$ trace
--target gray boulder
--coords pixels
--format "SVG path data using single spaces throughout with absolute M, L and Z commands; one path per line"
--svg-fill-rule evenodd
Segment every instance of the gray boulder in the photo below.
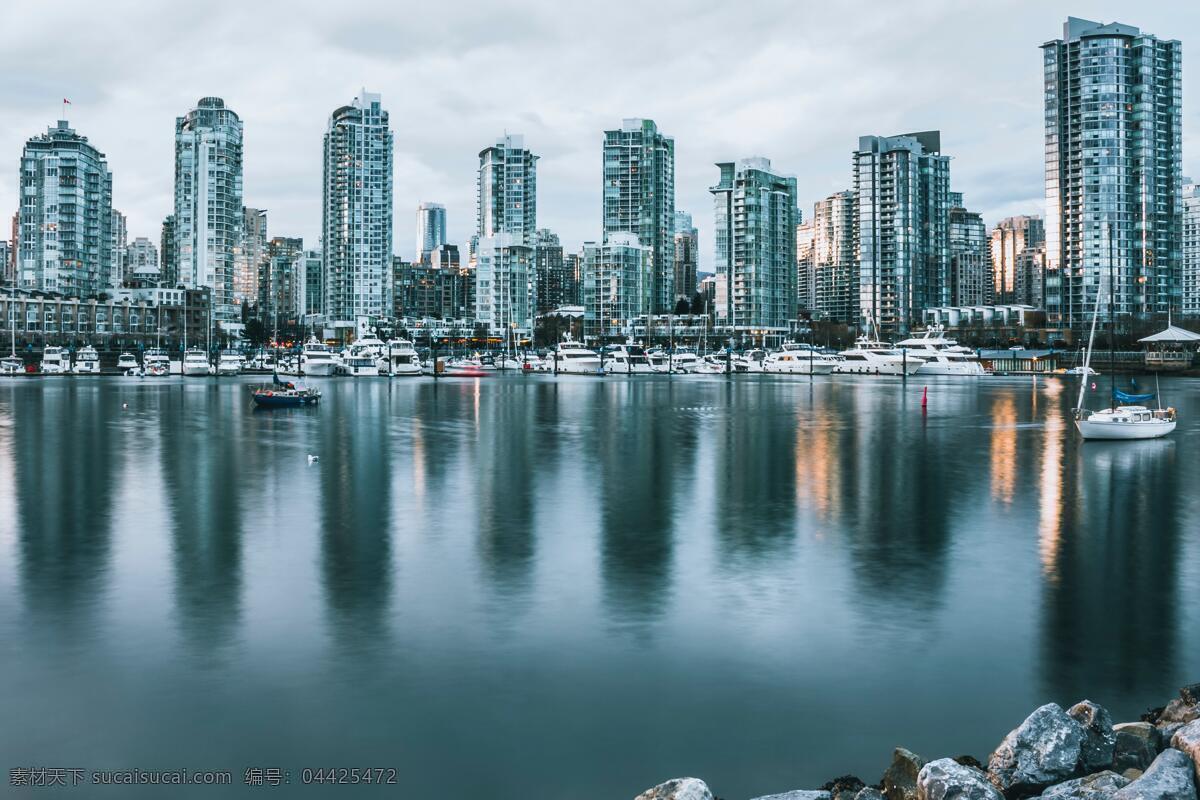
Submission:
M 1085 700 L 1071 707 L 1066 713 L 1083 728 L 1084 736 L 1081 749 L 1079 766 L 1085 774 L 1112 767 L 1116 737 L 1114 732 L 1111 717 L 1105 708 L 1089 700 Z
M 872 787 L 865 787 L 855 796 L 855 800 L 884 800 L 884 795 L 879 790 Z
M 964 766 L 949 758 L 944 758 L 925 764 L 919 771 L 917 782 L 917 792 L 918 800 L 1003 800 L 1002 796 L 990 782 L 984 773 L 971 767 Z
M 1117 791 L 1130 784 L 1131 780 L 1114 772 L 1106 770 L 1085 777 L 1064 782 L 1050 787 L 1041 796 L 1042 800 L 1107 800 Z
M 1200 720 L 1196 720 L 1180 728 L 1174 735 L 1171 741 L 1171 746 L 1187 755 L 1192 759 L 1196 775 L 1197 785 L 1200 786 Z
M 713 795 L 703 780 L 692 778 L 681 778 L 667 781 L 644 792 L 637 796 L 634 800 L 713 800 Z
M 1116 736 L 1114 748 L 1113 768 L 1122 772 L 1129 769 L 1144 770 L 1152 763 L 1159 751 L 1159 730 L 1147 722 L 1133 722 L 1115 725 L 1113 730 Z
M 992 754 L 988 764 L 989 780 L 1009 798 L 1036 794 L 1045 787 L 1073 777 L 1077 771 L 1084 741 L 1084 732 L 1081 726 L 1058 705 L 1051 703 L 1038 708 L 1019 726 L 1008 734 Z
M 1112 800 L 1196 800 L 1196 790 L 1193 775 L 1194 766 L 1188 756 L 1178 750 L 1168 748 L 1160 754 L 1142 776 L 1112 795 Z
M 883 793 L 888 800 L 917 800 L 917 779 L 921 769 L 925 765 L 925 761 L 919 756 L 904 748 L 897 747 L 894 751 L 891 765 L 887 769 L 882 778 Z
M 822 790 L 792 790 L 792 791 L 753 798 L 753 800 L 830 800 L 830 792 Z
M 1187 703 L 1191 705 L 1200 705 L 1200 683 L 1196 683 L 1181 688 L 1179 691 L 1180 697 Z

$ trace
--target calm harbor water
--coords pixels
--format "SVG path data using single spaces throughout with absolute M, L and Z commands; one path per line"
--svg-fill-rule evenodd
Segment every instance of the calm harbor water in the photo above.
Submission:
M 1036 704 L 1092 697 L 1126 720 L 1200 675 L 1200 380 L 1164 380 L 1164 396 L 1181 411 L 1180 429 L 1166 442 L 1080 444 L 1069 418 L 1075 386 L 1055 378 L 991 378 L 975 381 L 802 378 L 507 378 L 478 380 L 328 380 L 320 409 L 256 413 L 243 380 L 17 379 L 0 384 L 0 743 L 4 766 L 225 770 L 282 766 L 293 784 L 277 796 L 338 796 L 336 789 L 297 786 L 303 767 L 396 767 L 400 797 L 627 798 L 668 777 L 698 775 L 729 800 L 814 785 L 847 772 L 875 781 L 898 743 L 930 756 L 986 752 Z M 67 797 L 162 797 L 151 789 L 62 794 Z M 194 788 L 171 796 L 210 797 L 272 790 Z

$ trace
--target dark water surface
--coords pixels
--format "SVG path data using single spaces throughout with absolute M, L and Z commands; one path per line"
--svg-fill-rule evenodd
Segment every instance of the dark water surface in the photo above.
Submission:
M 303 767 L 396 767 L 400 784 L 388 794 L 408 798 L 627 798 L 669 776 L 698 775 L 729 800 L 814 785 L 848 772 L 876 781 L 897 743 L 928 756 L 986 753 L 1036 704 L 1092 698 L 1128 720 L 1200 673 L 1200 380 L 1164 380 L 1165 398 L 1182 410 L 1179 430 L 1165 442 L 1080 444 L 1069 417 L 1073 386 L 1057 379 L 997 378 L 954 382 L 786 378 L 509 378 L 477 380 L 328 380 L 320 409 L 255 413 L 244 380 L 14 379 L 0 385 L 0 766 L 230 770 L 239 784 L 247 766 L 290 769 L 288 789 L 75 790 L 75 797 L 368 796 L 372 789 L 299 787 Z M 920 411 L 921 386 L 930 386 L 928 415 Z

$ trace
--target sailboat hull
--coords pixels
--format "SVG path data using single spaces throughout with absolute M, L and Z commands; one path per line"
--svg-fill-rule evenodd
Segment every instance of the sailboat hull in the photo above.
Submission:
M 1099 422 L 1088 419 L 1076 420 L 1076 426 L 1084 439 L 1093 440 L 1140 440 L 1160 438 L 1169 434 L 1176 429 L 1176 420 L 1157 420 L 1134 422 L 1104 421 Z

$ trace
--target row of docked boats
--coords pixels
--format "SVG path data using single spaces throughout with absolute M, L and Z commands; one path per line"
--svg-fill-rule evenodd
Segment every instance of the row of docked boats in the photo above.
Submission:
M 362 337 L 340 350 L 310 337 L 298 350 L 278 354 L 267 349 L 249 357 L 236 350 L 222 350 L 215 359 L 199 347 L 186 350 L 180 360 L 171 360 L 164 349 L 149 349 L 138 359 L 132 352 L 119 355 L 117 373 L 131 377 L 236 375 L 248 370 L 291 376 L 323 377 L 341 375 L 350 377 L 442 375 L 476 376 L 504 370 L 580 374 L 692 374 L 763 373 L 806 375 L 846 374 L 975 376 L 988 374 L 975 352 L 946 337 L 942 328 L 933 326 L 916 337 L 893 344 L 861 336 L 851 348 L 837 352 L 802 343 L 786 343 L 778 350 L 752 349 L 736 352 L 723 350 L 702 356 L 688 348 L 646 347 L 632 340 L 593 351 L 569 336 L 552 349 L 542 353 L 502 354 L 478 353 L 423 362 L 411 341 L 396 338 L 385 342 L 373 336 Z M 72 355 L 66 348 L 53 346 L 44 349 L 40 371 L 45 374 L 100 374 L 100 360 L 94 347 L 82 347 Z M 7 374 L 27 371 L 22 361 L 15 353 L 0 360 L 0 368 Z
M 916 337 L 892 344 L 865 337 L 858 338 L 853 347 L 839 352 L 825 350 L 805 343 L 785 343 L 779 350 L 751 349 L 736 353 L 723 350 L 702 357 L 686 347 L 669 351 L 659 348 L 647 348 L 630 340 L 623 344 L 606 346 L 600 351 L 589 350 L 569 337 L 546 355 L 528 354 L 519 358 L 478 356 L 447 361 L 442 373 L 483 372 L 494 369 L 520 369 L 564 373 L 605 374 L 674 373 L 680 374 L 763 373 L 809 375 L 831 374 L 981 376 L 988 373 L 975 352 L 945 337 L 943 328 L 934 326 Z

